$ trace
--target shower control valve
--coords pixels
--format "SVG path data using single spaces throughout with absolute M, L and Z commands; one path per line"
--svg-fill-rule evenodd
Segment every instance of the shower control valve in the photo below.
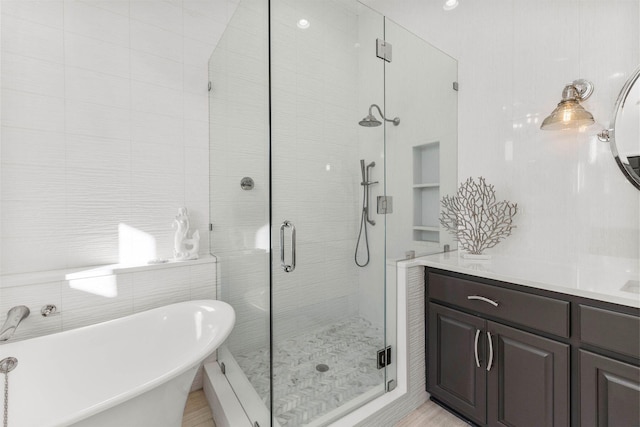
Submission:
M 392 196 L 378 196 L 377 199 L 377 213 L 380 214 L 389 214 L 393 212 L 393 203 Z
M 56 313 L 57 309 L 57 307 L 55 305 L 51 304 L 47 304 L 41 308 L 41 314 L 43 317 L 47 317 L 52 315 Z

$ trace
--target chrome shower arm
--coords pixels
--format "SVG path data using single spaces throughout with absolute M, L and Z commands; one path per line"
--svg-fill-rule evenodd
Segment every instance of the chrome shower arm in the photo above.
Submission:
M 392 122 L 395 126 L 399 126 L 400 121 L 399 117 L 395 117 L 394 119 L 387 119 L 381 110 L 381 108 L 376 104 L 371 104 L 370 108 L 369 109 L 369 114 L 371 117 L 372 113 L 372 109 L 375 107 L 378 111 L 383 120 L 387 121 L 388 122 Z
M 387 120 L 383 113 L 382 112 L 380 107 L 376 104 L 371 104 L 371 106 L 369 108 L 369 115 L 372 115 L 372 109 L 375 107 L 378 111 L 381 117 L 385 120 Z

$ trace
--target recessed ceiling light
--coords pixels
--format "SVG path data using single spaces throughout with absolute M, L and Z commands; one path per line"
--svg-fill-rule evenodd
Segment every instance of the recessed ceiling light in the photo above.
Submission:
M 446 0 L 445 5 L 444 3 L 443 8 L 445 11 L 449 11 L 454 9 L 459 5 L 458 0 Z
M 301 18 L 297 23 L 297 27 L 301 29 L 305 29 L 309 28 L 310 24 L 310 23 L 307 19 Z

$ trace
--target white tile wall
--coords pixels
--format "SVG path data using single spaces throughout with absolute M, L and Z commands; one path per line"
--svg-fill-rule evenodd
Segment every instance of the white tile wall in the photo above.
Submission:
M 130 56 L 134 53 L 127 47 L 121 46 L 90 37 L 68 33 L 64 33 L 64 61 L 66 66 L 73 66 L 105 73 L 126 78 L 130 78 Z
M 94 6 L 89 3 L 77 0 L 64 0 L 64 30 L 68 32 L 98 39 L 111 43 L 123 46 L 128 48 L 130 41 L 130 31 L 137 27 L 130 25 L 130 21 L 128 17 L 100 8 Z
M 236 7 L 237 1 L 154 1 L 6 0 L 1 3 L 1 88 L 2 92 L 1 187 L 2 217 L 0 275 L 111 263 L 119 261 L 118 223 L 125 223 L 151 235 L 156 241 L 154 258 L 167 258 L 172 255 L 171 224 L 178 206 L 186 206 L 191 210 L 192 228 L 201 230 L 201 253 L 208 253 L 208 136 L 207 71 L 209 58 Z
M 445 13 L 441 2 L 366 0 L 368 4 L 456 58 L 459 64 L 459 182 L 470 176 L 483 176 L 495 186 L 499 198 L 517 202 L 521 212 L 515 217 L 517 228 L 511 236 L 493 249 L 493 253 L 516 253 L 538 259 L 580 261 L 594 254 L 609 255 L 638 259 L 640 255 L 640 193 L 624 179 L 605 144 L 597 142 L 596 133 L 608 125 L 615 100 L 625 80 L 640 62 L 640 5 L 636 0 L 596 1 L 561 0 L 557 1 L 514 2 L 506 0 L 461 1 L 456 9 Z M 595 93 L 583 105 L 594 114 L 597 124 L 581 132 L 548 132 L 539 130 L 540 123 L 559 101 L 564 84 L 578 78 L 587 78 L 595 83 Z M 602 22 L 607 22 L 607 31 L 599 31 Z
M 197 261 L 131 268 L 112 266 L 81 271 L 75 270 L 53 270 L 39 274 L 29 273 L 3 276 L 3 285 L 0 289 L 0 323 L 3 323 L 10 308 L 17 305 L 27 305 L 32 313 L 21 323 L 12 340 L 20 340 L 68 330 L 117 318 L 145 310 L 186 300 L 209 299 L 216 299 L 216 258 L 208 256 Z M 46 318 L 40 315 L 41 308 L 49 303 L 57 306 L 58 313 Z
M 133 273 L 117 275 L 108 275 L 89 278 L 70 280 L 62 282 L 61 291 L 61 303 L 59 315 L 62 319 L 62 329 L 67 330 L 101 322 L 132 314 L 134 310 L 133 302 L 134 280 Z M 33 313 L 38 315 L 39 310 Z

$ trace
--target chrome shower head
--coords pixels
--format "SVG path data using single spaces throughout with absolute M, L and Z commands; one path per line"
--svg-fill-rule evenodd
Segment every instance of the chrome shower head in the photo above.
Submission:
M 393 119 L 387 119 L 382 112 L 379 106 L 373 103 L 369 108 L 369 114 L 359 122 L 359 125 L 366 127 L 374 127 L 378 126 L 382 124 L 379 120 L 374 117 L 371 110 L 375 107 L 378 111 L 384 121 L 393 122 L 394 126 L 398 126 L 400 122 L 400 118 L 396 117 Z
M 359 125 L 366 127 L 374 127 L 379 126 L 383 123 L 378 120 L 371 114 L 369 114 L 359 122 Z

